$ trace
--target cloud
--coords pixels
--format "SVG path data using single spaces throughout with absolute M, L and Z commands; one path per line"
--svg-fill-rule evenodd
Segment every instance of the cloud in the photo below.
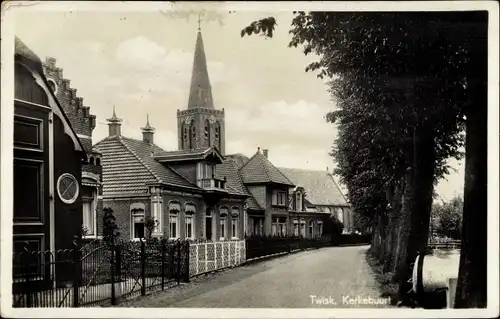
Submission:
M 302 100 L 290 104 L 284 101 L 277 101 L 264 104 L 252 110 L 235 108 L 228 110 L 227 116 L 232 118 L 228 123 L 229 130 L 242 130 L 238 128 L 245 127 L 245 134 L 280 137 L 284 143 L 300 140 L 306 142 L 312 139 L 322 139 L 332 136 L 334 129 L 333 125 L 326 122 L 324 117 L 328 111 L 328 107 L 322 107 L 314 103 Z
M 118 45 L 115 52 L 115 58 L 120 67 L 127 69 L 128 72 L 133 72 L 134 76 L 130 78 L 131 82 L 130 85 L 134 86 L 139 92 L 164 92 L 181 88 L 185 90 L 189 87 L 191 77 L 192 65 L 194 57 L 193 53 L 175 49 L 168 49 L 149 39 L 143 36 L 139 36 L 126 40 Z M 222 81 L 224 78 L 225 70 L 224 63 L 212 61 L 207 61 L 210 79 L 212 84 Z

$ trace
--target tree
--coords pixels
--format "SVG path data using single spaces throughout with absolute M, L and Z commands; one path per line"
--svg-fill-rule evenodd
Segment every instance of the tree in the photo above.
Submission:
M 354 113 L 364 115 L 363 109 L 370 114 L 361 118 L 371 119 L 375 129 L 365 134 L 375 147 L 365 147 L 366 151 L 355 148 L 366 160 L 348 156 L 343 175 L 352 181 L 346 183 L 350 193 L 363 188 L 358 181 L 359 169 L 353 173 L 352 167 L 360 163 L 368 177 L 379 181 L 376 194 L 386 191 L 386 201 L 403 193 L 401 204 L 403 215 L 400 229 L 407 230 L 402 252 L 401 282 L 405 281 L 417 253 L 425 248 L 427 241 L 434 182 L 448 170 L 445 160 L 451 156 L 460 157 L 459 149 L 463 144 L 463 136 L 458 133 L 464 128 L 464 114 L 467 118 L 466 167 L 469 177 L 477 175 L 481 178 L 466 178 L 463 233 L 464 243 L 469 236 L 479 247 L 486 247 L 485 237 L 474 235 L 473 230 L 485 234 L 485 201 L 481 202 L 485 193 L 485 148 L 485 70 L 484 40 L 486 36 L 469 37 L 470 31 L 486 27 L 484 12 L 398 13 L 359 13 L 295 12 L 290 32 L 292 36 L 291 46 L 302 46 L 304 54 L 315 53 L 321 58 L 306 67 L 306 71 L 317 70 L 320 77 L 328 76 L 333 79 L 331 86 L 337 97 L 344 105 L 334 118 L 349 118 L 348 114 L 361 105 L 360 112 Z M 472 244 L 466 243 L 462 255 L 457 305 L 485 306 L 485 277 L 477 276 L 475 282 L 466 278 L 474 268 L 484 274 L 485 251 L 474 252 Z M 252 23 L 241 31 L 241 36 L 259 33 L 272 38 L 276 19 L 270 17 Z M 379 195 L 374 203 L 378 231 L 383 233 L 388 223 L 388 212 L 382 207 L 383 198 Z M 341 131 L 346 132 L 346 141 L 356 141 L 352 133 L 367 128 L 367 122 L 351 119 L 352 126 Z M 468 208 L 478 204 L 481 209 L 478 226 L 468 222 Z M 395 147 L 391 148 L 385 161 L 377 155 L 386 141 L 395 141 Z M 365 201 L 350 200 L 354 206 L 368 207 Z M 480 103 L 479 108 L 470 108 L 471 101 Z M 349 145 L 362 147 L 368 144 L 365 138 L 365 142 Z M 472 293 L 477 297 L 473 300 L 466 297 Z M 397 138 L 394 132 L 404 133 Z M 397 165 L 386 167 L 391 161 Z M 393 209 L 393 217 L 397 216 L 397 210 Z
M 103 209 L 104 214 L 103 219 L 103 239 L 108 243 L 113 244 L 115 239 L 120 235 L 117 224 L 116 223 L 116 218 L 113 213 L 112 209 L 108 207 L 107 207 Z
M 454 197 L 451 201 L 447 202 L 439 203 L 433 205 L 433 218 L 435 222 L 435 230 L 438 235 L 442 237 L 446 237 L 454 239 L 460 239 L 462 226 L 463 199 L 460 197 Z
M 144 219 L 144 226 L 146 230 L 147 234 L 146 235 L 148 240 L 150 240 L 155 229 L 155 228 L 159 226 L 159 221 L 150 216 L 146 216 Z

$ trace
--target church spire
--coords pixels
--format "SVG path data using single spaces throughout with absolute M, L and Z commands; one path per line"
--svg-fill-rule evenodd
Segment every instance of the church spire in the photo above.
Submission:
M 200 107 L 205 108 L 214 108 L 210 82 L 208 72 L 206 59 L 203 42 L 201 31 L 199 26 L 197 36 L 194 57 L 190 90 L 188 105 L 188 109 Z

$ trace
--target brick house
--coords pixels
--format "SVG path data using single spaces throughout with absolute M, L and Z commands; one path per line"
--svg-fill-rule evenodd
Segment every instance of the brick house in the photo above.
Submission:
M 144 236 L 144 218 L 151 215 L 159 224 L 152 236 L 166 236 L 172 238 L 203 238 L 214 240 L 242 238 L 246 234 L 301 234 L 305 236 L 322 235 L 322 222 L 332 214 L 342 212 L 342 217 L 349 214 L 345 200 L 331 176 L 324 172 L 313 174 L 293 174 L 277 168 L 267 159 L 267 149 L 262 154 L 259 149 L 250 159 L 241 154 L 225 155 L 225 112 L 215 108 L 208 72 L 201 31 L 197 32 L 193 66 L 187 109 L 177 110 L 178 150 L 165 151 L 154 143 L 154 129 L 147 119 L 142 131 L 142 138 L 138 139 L 124 136 L 121 131 L 121 120 L 113 109 L 113 116 L 108 120 L 109 135 L 93 147 L 102 151 L 103 189 L 102 195 L 104 207 L 111 207 L 115 213 L 122 237 L 133 240 Z
M 121 134 L 121 121 L 115 114 L 108 120 L 109 136 L 96 144 L 103 154 L 103 205 L 114 210 L 121 236 L 125 239 L 136 239 L 145 237 L 144 218 L 149 215 L 159 222 L 152 235 L 173 238 L 206 238 L 212 240 L 228 240 L 243 237 L 245 199 L 249 197 L 235 172 L 237 168 L 233 161 L 225 159 L 215 146 L 167 152 L 154 144 L 154 130 L 147 121 L 141 140 L 126 137 Z
M 344 225 L 344 232 L 349 233 L 354 231 L 354 221 L 352 212 L 350 206 L 330 172 L 317 170 L 309 170 L 293 168 L 279 168 L 279 170 L 295 184 L 301 186 L 291 192 L 290 212 L 294 215 L 294 219 L 293 223 L 297 225 L 297 219 L 301 225 L 305 219 L 309 230 L 311 226 L 307 219 L 318 214 L 323 214 L 327 216 L 333 215 L 337 219 Z
M 348 233 L 354 230 L 352 213 L 350 207 L 331 174 L 327 171 L 310 170 L 290 168 L 276 168 L 268 159 L 269 150 L 259 150 L 250 158 L 241 154 L 227 155 L 238 164 L 238 172 L 242 177 L 245 185 L 253 196 L 247 200 L 248 204 L 248 222 L 247 234 L 287 234 L 300 235 L 306 237 L 321 235 L 325 219 L 333 216 L 344 224 L 344 232 Z
M 90 108 L 84 105 L 82 97 L 77 96 L 77 89 L 71 87 L 69 79 L 64 78 L 62 68 L 56 67 L 56 59 L 48 56 L 43 64 L 44 73 L 50 85 L 69 120 L 71 125 L 81 142 L 86 153 L 87 161 L 81 165 L 81 174 L 82 178 L 81 185 L 82 209 L 83 218 L 82 221 L 82 227 L 85 231 L 84 239 L 93 239 L 98 238 L 98 230 L 102 230 L 102 199 L 98 199 L 102 194 L 102 166 L 101 168 L 102 155 L 98 150 L 92 147 L 92 133 L 96 125 L 96 119 L 95 115 L 90 114 Z
M 26 248 L 31 251 L 54 251 L 72 248 L 72 238 L 80 233 L 82 221 L 82 172 L 81 168 L 88 160 L 84 147 L 55 93 L 54 89 L 44 74 L 41 60 L 16 36 L 15 41 L 14 107 L 13 176 L 14 183 L 13 188 L 13 249 L 15 254 L 21 252 Z M 38 268 L 33 279 L 36 287 L 51 286 L 54 278 L 60 283 L 71 276 L 71 271 L 63 264 L 56 263 L 55 267 Z M 36 254 L 37 262 L 42 263 L 50 262 L 47 254 Z M 14 268 L 14 277 L 20 275 L 19 269 Z

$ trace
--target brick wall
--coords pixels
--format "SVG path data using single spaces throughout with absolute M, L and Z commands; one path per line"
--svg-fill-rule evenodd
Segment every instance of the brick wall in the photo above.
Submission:
M 169 202 L 174 201 L 180 203 L 181 211 L 178 215 L 179 227 L 179 237 L 185 237 L 185 213 L 184 209 L 186 204 L 189 203 L 194 204 L 196 208 L 196 213 L 194 218 L 195 236 L 196 238 L 200 238 L 202 234 L 204 227 L 205 205 L 202 199 L 203 198 L 186 195 L 176 194 L 163 194 L 163 205 L 164 209 L 163 213 L 164 221 L 163 225 L 164 227 L 163 232 L 164 236 L 170 236 L 169 231 Z
M 53 58 L 47 57 L 43 65 L 44 72 L 50 83 L 54 83 L 55 85 L 56 96 L 64 110 L 73 128 L 77 134 L 92 137 L 92 132 L 96 125 L 96 117 L 90 114 L 90 108 L 83 105 L 83 98 L 77 96 L 77 90 L 70 86 L 70 80 L 63 77 L 63 69 L 56 66 L 56 60 Z M 87 151 L 91 151 L 91 139 L 82 139 L 82 142 Z
M 131 236 L 130 233 L 131 229 L 130 228 L 131 218 L 130 207 L 132 203 L 143 203 L 145 206 L 145 214 L 147 217 L 150 213 L 150 199 L 145 197 L 138 198 L 118 199 L 109 200 L 111 199 L 103 199 L 103 208 L 111 208 L 116 219 L 116 223 L 118 227 L 118 231 L 120 232 L 120 238 L 126 240 L 130 240 Z M 101 217 L 101 224 L 102 222 L 102 215 Z

